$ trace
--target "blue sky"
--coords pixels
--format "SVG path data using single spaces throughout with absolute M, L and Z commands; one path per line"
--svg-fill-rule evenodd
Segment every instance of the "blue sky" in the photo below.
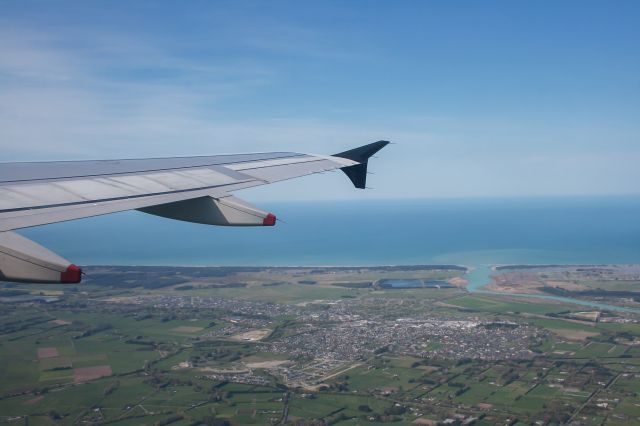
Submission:
M 245 191 L 250 200 L 479 197 L 639 194 L 640 173 L 640 1 L 398 1 L 246 2 L 0 1 L 0 161 L 193 155 L 276 150 L 333 153 L 380 139 L 396 141 L 373 162 L 370 183 L 376 190 L 357 192 L 337 173 Z

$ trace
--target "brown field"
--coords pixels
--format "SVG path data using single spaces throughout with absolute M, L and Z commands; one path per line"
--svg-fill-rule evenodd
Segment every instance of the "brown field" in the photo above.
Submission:
M 257 362 L 247 363 L 246 365 L 251 368 L 261 368 L 266 369 L 278 367 L 278 366 L 289 363 L 291 361 L 285 360 L 274 360 L 272 361 L 267 361 Z
M 203 327 L 185 326 L 180 326 L 172 329 L 172 331 L 180 333 L 195 333 L 203 330 Z
M 592 332 L 579 330 L 563 329 L 549 328 L 549 332 L 550 331 L 568 340 L 574 340 L 581 341 L 585 340 L 589 337 L 593 337 L 601 334 L 597 332 Z
M 431 426 L 435 426 L 439 423 L 437 421 L 425 418 L 416 418 L 412 423 L 412 424 L 417 425 Z
M 439 367 L 429 366 L 418 366 L 417 369 L 428 372 L 429 373 L 434 372 L 440 370 L 440 368 Z
M 468 280 L 465 279 L 461 277 L 454 277 L 446 281 L 448 281 L 451 284 L 458 287 L 466 287 L 468 284 Z
M 39 360 L 40 359 L 56 357 L 58 356 L 58 352 L 57 348 L 53 347 L 45 347 L 41 348 L 38 348 L 37 351 Z
M 44 399 L 44 396 L 39 396 L 34 398 L 33 398 L 23 402 L 22 405 L 33 405 Z
M 82 382 L 91 380 L 106 376 L 110 376 L 112 373 L 112 368 L 108 365 L 104 365 L 100 366 L 79 368 L 74 369 L 74 382 Z
M 72 365 L 71 359 L 68 357 L 63 357 L 57 356 L 59 357 L 52 357 L 48 358 L 40 359 L 39 363 L 39 367 L 41 371 L 42 371 L 54 368 L 67 367 L 71 367 Z
M 235 340 L 254 341 L 258 341 L 266 337 L 273 331 L 269 329 L 264 329 L 262 330 L 254 330 L 238 334 L 231 337 L 231 339 Z

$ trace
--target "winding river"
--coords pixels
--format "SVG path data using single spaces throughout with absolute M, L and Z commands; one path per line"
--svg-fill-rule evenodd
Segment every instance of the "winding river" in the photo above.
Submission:
M 469 272 L 464 276 L 468 281 L 467 288 L 469 292 L 473 293 L 530 298 L 554 300 L 573 304 L 586 306 L 603 310 L 618 311 L 640 313 L 640 309 L 629 308 L 613 305 L 594 302 L 567 297 L 548 295 L 517 293 L 513 293 L 499 292 L 486 290 L 482 289 L 491 282 L 491 276 L 494 272 L 491 265 L 477 265 L 479 266 L 469 267 Z

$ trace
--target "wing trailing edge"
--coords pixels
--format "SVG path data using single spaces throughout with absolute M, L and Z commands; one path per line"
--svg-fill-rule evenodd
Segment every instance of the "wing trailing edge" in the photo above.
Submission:
M 172 219 L 202 224 L 224 226 L 274 226 L 277 218 L 273 214 L 259 209 L 244 201 L 232 196 L 218 197 L 207 196 L 187 200 L 158 205 L 142 208 L 137 210 L 150 214 Z

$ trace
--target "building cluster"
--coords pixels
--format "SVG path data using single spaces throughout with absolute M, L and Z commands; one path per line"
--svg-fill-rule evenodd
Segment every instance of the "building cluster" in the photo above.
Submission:
M 293 358 L 351 361 L 365 358 L 378 353 L 389 352 L 420 357 L 455 359 L 473 359 L 494 360 L 531 358 L 533 354 L 529 349 L 533 341 L 542 337 L 544 333 L 541 329 L 524 324 L 497 322 L 464 314 L 456 316 L 450 312 L 445 314 L 419 309 L 420 301 L 387 301 L 376 299 L 351 299 L 300 306 L 226 298 L 199 296 L 148 295 L 136 297 L 136 303 L 152 304 L 156 308 L 180 308 L 217 310 L 229 314 L 222 317 L 223 326 L 207 332 L 208 337 L 226 337 L 256 329 L 273 328 L 281 317 L 295 318 L 295 323 L 281 336 L 267 343 L 261 343 L 261 350 L 286 355 Z
M 251 318 L 270 318 L 285 315 L 290 315 L 298 313 L 299 307 L 292 305 L 280 304 L 265 302 L 260 302 L 230 298 L 224 298 L 204 296 L 186 296 L 164 295 L 141 295 L 128 299 L 129 303 L 143 305 L 150 305 L 156 308 L 165 308 L 174 309 L 178 308 L 197 309 L 208 309 L 226 312 L 239 316 Z
M 385 353 L 423 358 L 458 360 L 471 359 L 491 361 L 533 358 L 534 354 L 529 348 L 546 335 L 544 330 L 536 327 L 512 322 L 497 322 L 493 319 L 471 316 L 467 313 L 443 312 L 421 306 L 429 301 L 390 300 L 366 298 L 294 305 L 199 296 L 148 295 L 139 297 L 138 303 L 150 304 L 158 308 L 212 309 L 221 313 L 217 326 L 207 330 L 200 338 L 222 339 L 231 338 L 237 340 L 251 331 L 281 329 L 268 339 L 255 339 L 256 350 L 285 356 L 290 362 L 273 368 L 272 372 L 288 383 L 318 383 L 343 367 Z M 217 376 L 211 378 L 259 385 L 263 377 L 243 374 L 238 377 Z M 285 316 L 288 320 L 285 326 L 282 321 Z
M 323 323 L 307 323 L 297 328 L 296 332 L 278 339 L 264 346 L 263 350 L 301 358 L 328 359 L 350 361 L 361 359 L 380 353 L 387 352 L 418 357 L 456 359 L 480 359 L 485 360 L 528 359 L 533 357 L 533 352 L 529 348 L 535 338 L 541 337 L 543 332 L 534 327 L 523 325 L 504 327 L 500 326 L 494 327 L 491 322 L 478 320 L 446 319 L 399 318 L 394 320 L 372 319 L 362 319 L 358 316 L 351 317 L 343 316 L 337 322 Z
M 238 383 L 261 386 L 268 386 L 272 383 L 266 378 L 255 373 L 251 371 L 241 372 L 226 373 L 224 372 L 212 373 L 202 377 L 215 381 L 222 382 L 227 382 Z

